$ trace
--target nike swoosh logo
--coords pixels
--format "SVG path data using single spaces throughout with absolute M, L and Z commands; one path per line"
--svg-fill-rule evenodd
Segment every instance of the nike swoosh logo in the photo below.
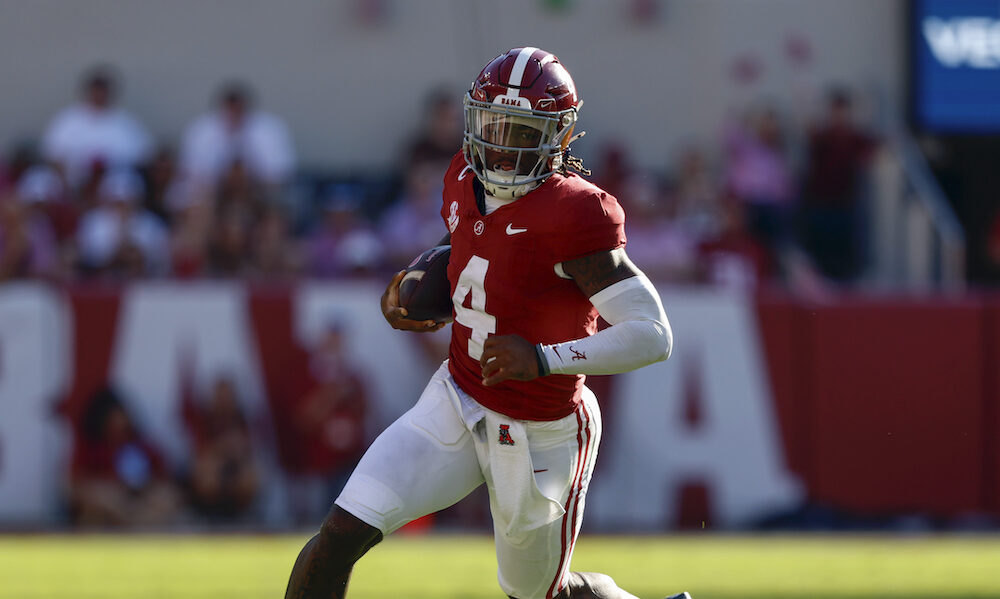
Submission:
M 457 178 L 458 181 L 462 181 L 467 175 L 471 170 L 471 169 L 472 168 L 467 165 L 459 174 Z
M 509 235 L 513 235 L 524 232 L 528 230 L 525 228 L 513 228 L 511 223 L 509 223 L 506 228 L 506 233 Z

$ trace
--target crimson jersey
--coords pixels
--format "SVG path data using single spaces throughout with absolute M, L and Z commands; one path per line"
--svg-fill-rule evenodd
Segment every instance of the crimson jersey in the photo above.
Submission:
M 529 420 L 555 420 L 571 414 L 581 399 L 584 375 L 552 375 L 529 381 L 506 381 L 490 387 L 483 386 L 480 360 L 483 343 L 489 335 L 518 334 L 532 343 L 552 344 L 580 338 L 596 333 L 598 313 L 573 280 L 560 277 L 554 269 L 559 262 L 625 246 L 624 213 L 614 197 L 576 175 L 551 175 L 543 184 L 525 196 L 484 216 L 477 204 L 474 175 L 459 152 L 452 160 L 444 180 L 442 215 L 451 232 L 451 254 L 448 271 L 454 305 L 454 320 L 449 355 L 449 369 L 457 384 L 483 406 L 514 418 Z

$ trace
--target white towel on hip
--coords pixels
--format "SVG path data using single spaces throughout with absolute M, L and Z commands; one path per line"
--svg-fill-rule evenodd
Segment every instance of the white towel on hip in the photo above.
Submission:
M 523 423 L 487 409 L 485 417 L 486 442 L 498 519 L 507 525 L 503 532 L 508 541 L 516 544 L 523 539 L 525 533 L 534 530 L 562 517 L 566 511 L 559 502 L 543 494 L 535 481 L 527 434 Z
M 541 527 L 562 517 L 566 509 L 556 500 L 548 497 L 541 492 L 534 477 L 527 431 L 522 422 L 483 407 L 466 393 L 452 383 L 450 377 L 444 379 L 448 391 L 467 428 L 478 439 L 476 446 L 481 464 L 488 467 L 490 472 L 488 479 L 493 495 L 497 519 L 504 524 L 502 532 L 508 541 L 515 544 L 524 539 L 526 533 Z M 484 429 L 477 433 L 476 428 L 481 422 Z

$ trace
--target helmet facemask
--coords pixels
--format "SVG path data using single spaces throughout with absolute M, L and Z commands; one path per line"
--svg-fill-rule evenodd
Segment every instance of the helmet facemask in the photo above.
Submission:
M 465 142 L 464 149 L 466 160 L 488 193 L 502 199 L 517 199 L 535 188 L 562 166 L 562 157 L 576 121 L 576 109 L 572 108 L 558 112 L 547 112 L 514 106 L 477 101 L 467 94 L 464 100 L 465 120 Z

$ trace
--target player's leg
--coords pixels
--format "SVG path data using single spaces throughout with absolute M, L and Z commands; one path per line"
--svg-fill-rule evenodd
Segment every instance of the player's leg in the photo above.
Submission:
M 602 430 L 600 411 L 595 396 L 586 388 L 583 403 L 574 414 L 561 421 L 528 427 L 534 476 L 540 491 L 548 497 L 558 499 L 565 509 L 563 517 L 535 530 L 528 536 L 513 544 L 501 534 L 503 523 L 495 520 L 495 534 L 499 567 L 498 578 L 502 589 L 511 597 L 518 599 L 635 599 L 634 595 L 620 588 L 610 576 L 597 573 L 570 572 L 569 565 L 581 525 L 587 491 L 596 461 Z M 502 492 L 495 481 L 489 481 L 492 507 L 495 493 Z
M 508 488 L 502 481 L 488 480 L 494 514 L 495 539 L 498 559 L 498 582 L 506 595 L 520 599 L 565 599 L 578 593 L 582 598 L 585 585 L 578 584 L 580 577 L 570 573 L 569 566 L 582 519 L 585 496 L 596 459 L 601 433 L 600 412 L 593 394 L 585 388 L 584 401 L 573 414 L 559 421 L 526 425 L 534 479 L 542 494 L 557 501 L 565 510 L 563 516 L 547 524 L 511 538 L 502 532 L 507 525 L 498 517 L 496 496 Z M 592 580 L 592 584 L 604 588 L 603 581 Z
M 344 597 L 354 563 L 383 538 L 381 531 L 357 518 L 335 504 L 324 521 L 320 531 L 308 541 L 300 553 L 293 568 L 286 591 L 285 599 L 304 599 L 313 597 L 327 599 L 333 598 L 340 599 Z
M 597 456 L 597 450 L 602 431 L 602 424 L 600 410 L 595 396 L 585 388 L 583 411 L 584 416 L 590 415 L 589 431 L 585 417 L 583 430 L 584 436 L 590 434 L 596 437 L 592 451 L 584 454 L 584 460 L 581 466 L 581 480 L 577 507 L 579 512 L 574 514 L 575 524 L 572 528 L 574 532 L 570 541 L 570 554 L 565 561 L 568 563 L 581 526 L 587 491 Z M 619 587 L 612 577 L 605 574 L 593 572 L 568 572 L 563 590 L 555 597 L 559 599 L 637 599 L 636 596 Z M 668 599 L 692 599 L 686 592 L 665 598 Z
M 448 370 L 442 369 L 433 377 L 416 405 L 385 430 L 367 450 L 317 534 L 307 543 L 293 569 L 286 594 L 288 598 L 343 598 L 354 563 L 385 536 L 412 520 L 455 503 L 482 483 L 483 477 L 470 435 L 449 396 L 444 382 Z

